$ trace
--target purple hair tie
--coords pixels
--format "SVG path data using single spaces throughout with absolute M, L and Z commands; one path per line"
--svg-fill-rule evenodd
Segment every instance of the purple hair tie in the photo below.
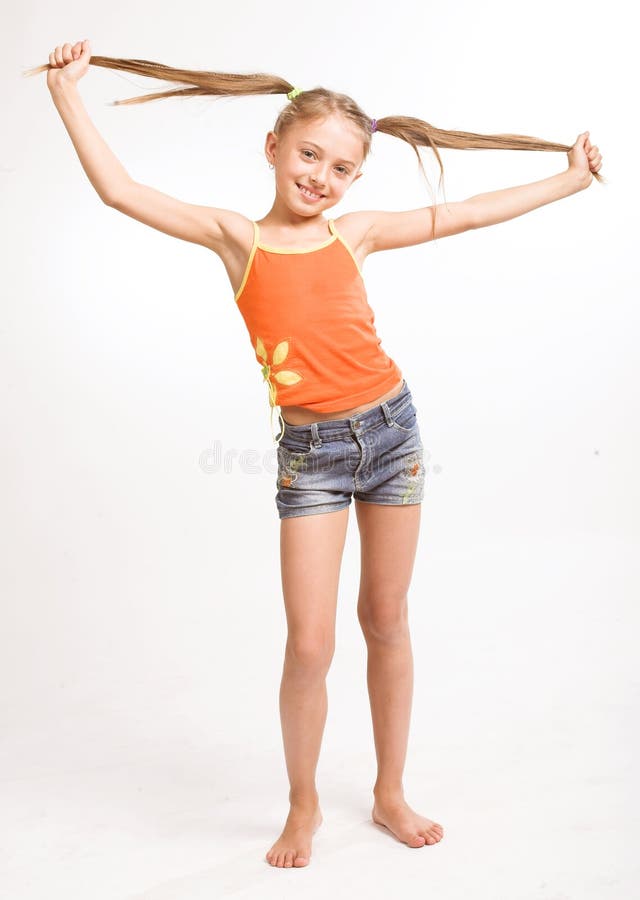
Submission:
M 371 131 L 372 133 L 376 131 L 377 129 L 377 119 L 372 119 L 371 122 Z

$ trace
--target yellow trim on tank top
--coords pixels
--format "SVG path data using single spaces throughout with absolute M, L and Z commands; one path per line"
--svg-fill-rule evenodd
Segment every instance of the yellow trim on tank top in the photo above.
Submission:
M 257 246 L 270 252 L 285 254 L 300 254 L 309 253 L 324 248 L 338 239 L 348 251 L 352 258 L 361 277 L 364 277 L 361 269 L 351 248 L 337 229 L 333 219 L 329 219 L 328 224 L 329 228 L 333 235 L 322 243 L 311 248 L 297 249 L 276 248 L 258 241 Z
M 323 242 L 310 248 L 278 248 L 263 243 L 258 240 L 258 246 L 262 249 L 272 252 L 289 255 L 294 254 L 301 254 L 313 252 L 323 248 L 334 242 L 336 239 L 336 235 L 333 231 L 330 224 L 332 220 L 328 220 L 330 229 L 332 232 L 331 236 Z M 254 224 L 258 227 L 257 223 Z
M 335 226 L 334 220 L 330 219 L 329 222 L 329 226 L 331 230 L 338 238 L 347 250 L 351 256 L 356 266 L 358 272 L 364 281 L 363 273 L 351 248 L 340 233 Z
M 235 302 L 237 303 L 246 283 L 258 245 L 258 241 L 259 235 L 257 223 L 253 221 L 254 229 L 254 236 L 251 251 L 243 275 L 241 283 L 234 297 Z

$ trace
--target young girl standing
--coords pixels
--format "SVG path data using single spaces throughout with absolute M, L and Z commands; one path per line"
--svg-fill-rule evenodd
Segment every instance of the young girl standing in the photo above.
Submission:
M 424 482 L 423 448 L 412 393 L 397 363 L 383 351 L 366 294 L 361 267 L 370 253 L 413 245 L 502 222 L 586 188 L 601 168 L 601 155 L 584 131 L 572 147 L 519 135 L 484 135 L 440 130 L 419 119 L 401 116 L 372 120 L 350 97 L 321 88 L 304 91 L 271 74 L 237 75 L 174 69 L 147 61 L 91 57 L 89 41 L 56 46 L 47 64 L 30 72 L 47 71 L 47 84 L 87 175 L 102 200 L 110 206 L 170 235 L 208 247 L 221 258 L 268 389 L 271 409 L 280 408 L 276 505 L 281 522 L 281 573 L 288 632 L 280 694 L 281 722 L 289 784 L 290 811 L 282 832 L 265 856 L 271 866 L 300 867 L 310 863 L 312 837 L 322 820 L 315 778 L 327 708 L 326 676 L 333 656 L 338 580 L 352 496 L 362 544 L 358 616 L 368 648 L 367 675 L 377 762 L 372 818 L 412 849 L 437 842 L 443 838 L 443 826 L 414 810 L 405 800 L 402 783 L 412 702 L 413 668 L 407 601 L 418 538 Z M 183 87 L 126 101 L 137 102 L 174 95 L 286 94 L 289 101 L 266 138 L 265 155 L 276 179 L 273 207 L 257 222 L 234 211 L 185 203 L 132 180 L 98 133 L 82 103 L 76 87 L 89 63 L 179 82 Z M 568 152 L 567 169 L 544 180 L 474 196 L 467 200 L 401 212 L 362 211 L 324 218 L 360 176 L 376 130 L 395 136 L 416 147 L 430 146 L 443 169 L 436 147 L 519 149 Z

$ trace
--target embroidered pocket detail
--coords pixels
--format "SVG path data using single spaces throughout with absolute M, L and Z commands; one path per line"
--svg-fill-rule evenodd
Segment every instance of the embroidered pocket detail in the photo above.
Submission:
M 312 452 L 311 448 L 307 451 L 300 451 L 292 450 L 280 444 L 277 451 L 278 473 L 277 483 L 279 488 L 282 487 L 286 488 L 290 487 L 297 481 L 299 473 L 305 469 L 306 465 L 306 458 Z
M 407 480 L 407 486 L 403 493 L 402 498 L 403 504 L 408 503 L 415 503 L 423 500 L 424 489 L 425 467 L 423 461 L 423 449 L 421 448 L 416 451 L 408 455 L 405 462 L 404 473 Z

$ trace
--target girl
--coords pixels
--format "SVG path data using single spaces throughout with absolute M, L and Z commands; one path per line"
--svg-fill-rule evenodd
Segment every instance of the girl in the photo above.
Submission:
M 47 85 L 87 175 L 104 203 L 167 234 L 208 247 L 221 257 L 268 389 L 271 409 L 280 406 L 276 503 L 281 523 L 281 572 L 288 633 L 280 695 L 281 722 L 290 791 L 290 810 L 283 831 L 265 856 L 273 867 L 305 866 L 310 862 L 312 837 L 322 820 L 314 778 L 327 711 L 326 676 L 333 655 L 337 589 L 352 494 L 361 538 L 361 579 L 357 613 L 369 651 L 367 673 L 377 761 L 372 818 L 412 849 L 441 841 L 443 826 L 415 811 L 405 800 L 402 782 L 410 718 L 413 672 L 407 599 L 418 538 L 424 479 L 423 447 L 411 391 L 398 365 L 382 350 L 364 288 L 362 265 L 370 253 L 413 245 L 499 223 L 586 188 L 594 177 L 600 181 L 601 155 L 584 131 L 572 147 L 518 134 L 484 135 L 438 129 L 421 120 L 402 116 L 373 120 L 348 96 L 320 88 L 302 91 L 280 78 L 266 74 L 240 75 L 174 69 L 147 61 L 91 57 L 89 41 L 58 46 L 49 54 L 49 63 L 30 72 L 47 71 Z M 76 85 L 91 64 L 179 82 L 182 87 L 125 101 L 131 103 L 174 95 L 286 94 L 289 101 L 266 138 L 265 155 L 275 175 L 275 197 L 270 211 L 255 223 L 236 211 L 187 204 L 132 180 L 98 133 L 81 102 Z M 324 217 L 359 177 L 376 129 L 409 142 L 422 169 L 418 146 L 431 146 L 444 173 L 437 147 L 518 149 L 568 152 L 568 169 L 537 182 L 474 196 L 466 200 L 403 212 L 362 211 L 344 214 L 335 220 Z

